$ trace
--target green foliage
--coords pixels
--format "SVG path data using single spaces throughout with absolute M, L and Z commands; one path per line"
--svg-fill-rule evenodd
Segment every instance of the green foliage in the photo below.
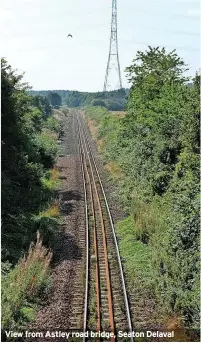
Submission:
M 97 92 L 93 93 L 63 90 L 55 90 L 54 93 L 57 93 L 61 97 L 61 101 L 62 105 L 66 105 L 69 107 L 74 107 L 97 106 L 102 106 L 107 108 L 112 111 L 123 110 L 125 106 L 126 102 L 126 97 L 128 94 L 128 89 L 123 88 L 118 90 L 106 92 Z M 29 94 L 36 96 L 45 97 L 50 97 L 52 92 L 50 91 L 29 91 Z
M 85 113 L 88 119 L 89 118 L 91 120 L 95 120 L 97 125 L 101 125 L 100 124 L 103 118 L 107 117 L 109 113 L 108 113 L 107 109 L 105 109 L 100 106 L 90 106 L 92 107 L 88 107 L 85 109 Z
M 144 53 L 139 53 L 132 66 L 128 69 L 133 84 L 128 106 L 128 113 L 124 121 L 123 136 L 129 137 L 133 140 L 134 152 L 129 152 L 134 158 L 134 166 L 131 173 L 138 177 L 138 188 L 144 199 L 153 202 L 158 195 L 161 203 L 166 203 L 165 212 L 161 212 L 161 217 L 164 227 L 160 224 L 160 231 L 153 222 L 154 232 L 150 235 L 151 245 L 154 249 L 153 267 L 156 272 L 156 295 L 163 305 L 169 310 L 181 312 L 184 322 L 188 325 L 195 327 L 198 322 L 198 310 L 199 296 L 197 290 L 199 263 L 198 257 L 199 215 L 198 197 L 199 193 L 199 165 L 198 152 L 199 142 L 198 138 L 199 134 L 198 124 L 199 120 L 199 93 L 195 78 L 191 88 L 186 83 L 186 79 L 183 75 L 185 68 L 184 62 L 174 53 L 166 54 L 164 49 L 160 50 L 156 48 Z M 144 193 L 145 188 L 148 192 L 148 198 Z
M 119 239 L 119 244 L 120 252 L 123 257 L 125 262 L 124 266 L 127 276 L 128 280 L 130 280 L 129 287 L 131 288 L 139 286 L 141 290 L 144 289 L 148 292 L 153 292 L 153 286 L 151 262 L 151 252 L 150 247 L 144 244 L 135 238 L 134 222 L 131 216 L 118 223 L 117 232 Z
M 105 101 L 105 107 L 110 111 L 120 111 L 124 110 L 125 104 L 122 100 L 123 99 L 118 99 L 117 97 L 117 100 L 107 99 Z
M 57 108 L 61 106 L 61 101 L 62 103 L 61 97 L 58 93 L 54 92 L 50 92 L 49 94 L 48 92 L 48 98 L 52 106 L 52 107 Z
M 56 141 L 58 135 L 49 130 L 54 130 L 58 131 L 58 124 L 55 119 L 47 116 L 41 108 L 41 98 L 33 100 L 27 93 L 28 86 L 22 82 L 22 76 L 16 74 L 3 58 L 2 63 L 2 75 L 1 79 L 2 83 L 2 200 L 2 258 L 3 262 L 9 261 L 11 264 L 15 264 L 25 251 L 26 251 L 38 228 L 33 218 L 34 214 L 38 214 L 45 204 L 50 202 L 55 192 L 46 188 L 42 181 L 48 169 L 53 167 L 58 149 Z
M 41 179 L 42 184 L 45 189 L 52 191 L 56 190 L 60 184 L 60 181 L 58 179 L 58 175 L 55 177 L 52 176 L 54 169 L 53 170 L 46 172 L 42 178 Z
M 25 317 L 25 320 L 29 321 L 29 322 L 33 320 L 34 320 L 36 313 L 36 309 L 31 307 L 22 307 L 20 310 L 20 316 L 21 314 L 24 319 Z
M 52 253 L 42 245 L 39 233 L 37 233 L 37 240 L 35 244 L 31 243 L 27 256 L 20 260 L 17 266 L 2 278 L 2 330 L 14 330 L 25 329 L 25 324 L 29 321 L 33 320 L 36 312 L 37 304 L 37 298 L 49 283 L 49 265 L 52 257 Z
M 35 143 L 40 154 L 41 161 L 45 168 L 51 168 L 54 164 L 56 160 L 56 156 L 58 152 L 58 147 L 57 143 L 54 138 L 52 138 L 49 134 L 45 132 L 35 136 Z
M 60 129 L 60 125 L 58 121 L 53 117 L 51 117 L 53 116 L 49 117 L 45 123 L 45 126 L 48 130 L 53 131 L 57 133 L 59 133 Z
M 32 102 L 33 106 L 37 107 L 42 113 L 44 117 L 51 115 L 51 104 L 48 98 L 44 96 L 36 95 L 32 97 Z
M 31 244 L 26 258 L 22 258 L 39 229 L 43 239 L 43 243 L 49 247 L 58 233 L 59 219 L 60 213 L 56 190 L 58 186 L 58 171 L 53 167 L 58 151 L 57 140 L 61 130 L 61 123 L 51 116 L 52 112 L 48 98 L 37 96 L 33 98 L 27 94 L 28 86 L 22 82 L 22 75 L 17 75 L 8 64 L 6 60 L 2 59 L 2 140 L 2 264 L 2 330 L 24 330 L 27 322 L 33 320 L 39 304 L 39 298 L 49 283 L 49 266 L 52 254 L 49 250 L 42 245 L 42 241 L 37 233 L 37 241 L 35 245 Z M 7 336 L 2 339 L 8 340 Z
M 199 309 L 199 295 L 198 291 L 199 277 L 199 88 L 199 74 L 196 75 L 191 86 L 187 83 L 188 79 L 184 77 L 185 65 L 175 52 L 166 53 L 165 49 L 149 48 L 146 52 L 138 52 L 132 64 L 127 70 L 132 85 L 128 101 L 126 114 L 123 118 L 116 116 L 116 118 L 104 109 L 94 107 L 86 110 L 86 116 L 93 121 L 98 130 L 95 137 L 102 142 L 101 149 L 105 161 L 108 165 L 112 161 L 120 172 L 118 176 L 119 193 L 126 210 L 131 215 L 120 226 L 119 232 L 122 255 L 125 259 L 126 270 L 132 270 L 132 265 L 137 260 L 139 264 L 139 270 L 143 269 L 139 261 L 141 254 L 139 247 L 145 250 L 145 262 L 150 264 L 153 275 L 152 281 L 148 276 L 149 272 L 142 277 L 145 283 L 150 284 L 150 288 L 154 290 L 158 305 L 168 313 L 180 314 L 186 327 L 194 328 L 198 327 Z M 136 283 L 130 271 L 130 281 Z
M 100 99 L 93 99 L 91 103 L 91 106 L 99 106 L 106 107 L 106 105 L 104 101 Z

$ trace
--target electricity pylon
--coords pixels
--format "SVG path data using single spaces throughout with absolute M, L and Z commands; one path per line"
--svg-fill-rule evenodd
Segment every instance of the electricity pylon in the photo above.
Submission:
M 113 68 L 116 70 L 118 78 L 118 86 L 117 84 L 118 89 L 123 87 L 122 86 L 122 82 L 121 75 L 119 58 L 118 49 L 117 27 L 117 0 L 112 0 L 112 12 L 111 29 L 110 44 L 109 51 L 109 55 L 107 65 L 105 78 L 104 87 L 103 91 L 107 91 L 108 85 L 108 76 L 110 72 Z

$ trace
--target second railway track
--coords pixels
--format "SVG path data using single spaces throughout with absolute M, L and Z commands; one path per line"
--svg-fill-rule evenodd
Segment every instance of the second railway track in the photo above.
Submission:
M 129 306 L 122 267 L 113 223 L 107 200 L 90 143 L 87 134 L 84 121 L 79 115 L 75 114 L 76 118 L 79 149 L 83 175 L 85 197 L 86 215 L 86 278 L 85 291 L 84 322 L 83 324 L 84 332 L 93 332 L 93 338 L 86 337 L 84 341 L 133 341 L 132 337 L 126 339 L 118 338 L 118 331 L 132 332 L 132 327 Z M 107 337 L 104 336 L 107 332 Z

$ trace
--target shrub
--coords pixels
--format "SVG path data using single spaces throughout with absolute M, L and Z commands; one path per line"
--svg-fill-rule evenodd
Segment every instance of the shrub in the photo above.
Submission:
M 44 127 L 50 130 L 51 131 L 58 133 L 59 133 L 60 129 L 60 124 L 57 119 L 51 116 L 52 117 L 48 117 L 44 124 Z
M 50 168 L 54 165 L 56 161 L 56 157 L 58 152 L 58 147 L 57 143 L 54 138 L 52 138 L 48 133 L 44 133 L 43 131 L 43 133 L 36 135 L 35 142 L 38 150 L 40 154 L 41 162 L 44 166 L 46 168 Z
M 58 187 L 60 185 L 59 176 L 59 171 L 54 166 L 54 168 L 46 172 L 41 179 L 42 184 L 45 190 L 51 191 L 55 191 Z

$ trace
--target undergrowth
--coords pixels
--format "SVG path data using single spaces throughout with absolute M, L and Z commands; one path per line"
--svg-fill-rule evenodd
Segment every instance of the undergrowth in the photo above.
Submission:
M 143 243 L 136 239 L 134 232 L 134 223 L 133 218 L 130 216 L 118 223 L 116 231 L 119 239 L 119 244 L 120 252 L 124 262 L 124 268 L 127 275 L 128 285 L 131 291 L 134 287 L 135 288 L 151 292 L 151 288 L 153 287 L 151 279 L 152 279 L 151 258 L 151 250 L 148 245 Z
M 39 295 L 41 297 L 50 282 L 50 264 L 52 257 L 52 252 L 43 245 L 39 232 L 37 232 L 37 238 L 36 243 L 31 243 L 28 252 L 18 263 L 15 268 L 2 277 L 2 330 L 15 330 L 24 329 L 26 324 L 34 318 L 39 305 Z

